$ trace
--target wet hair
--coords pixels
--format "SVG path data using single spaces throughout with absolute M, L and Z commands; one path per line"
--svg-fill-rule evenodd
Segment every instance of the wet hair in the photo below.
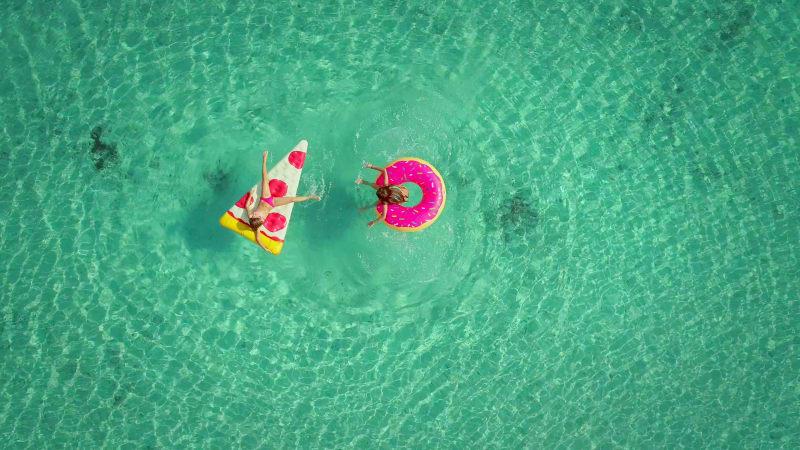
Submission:
M 387 185 L 379 188 L 376 192 L 377 196 L 381 202 L 388 204 L 398 204 L 402 203 L 407 200 L 401 191 L 394 185 Z
M 263 223 L 263 219 L 259 217 L 254 216 L 249 219 L 249 223 L 251 227 L 253 230 L 257 230 Z

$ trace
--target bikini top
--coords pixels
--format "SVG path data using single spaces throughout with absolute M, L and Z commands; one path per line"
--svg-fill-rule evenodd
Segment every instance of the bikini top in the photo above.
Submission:
M 267 204 L 272 208 L 274 208 L 274 197 L 270 196 L 271 197 L 261 197 L 261 201 Z M 262 221 L 267 219 L 266 218 L 266 214 L 268 213 L 259 213 L 258 210 L 258 206 L 253 212 L 253 216 L 256 217 L 260 218 Z

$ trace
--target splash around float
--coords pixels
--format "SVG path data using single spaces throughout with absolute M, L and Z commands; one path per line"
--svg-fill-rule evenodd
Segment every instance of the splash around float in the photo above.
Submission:
M 442 177 L 432 164 L 422 159 L 411 157 L 404 157 L 391 162 L 386 169 L 390 185 L 401 185 L 405 183 L 412 183 L 418 185 L 422 191 L 422 199 L 419 204 L 410 207 L 399 204 L 393 205 L 378 204 L 374 210 L 379 217 L 383 213 L 383 208 L 387 208 L 386 218 L 384 222 L 387 226 L 398 231 L 409 232 L 421 231 L 434 223 L 443 211 L 446 200 L 446 188 Z M 385 185 L 383 174 L 379 174 L 375 183 L 381 186 Z
M 269 171 L 269 184 L 270 194 L 274 197 L 295 196 L 304 164 L 308 146 L 307 141 L 302 140 Z M 273 208 L 262 225 L 258 230 L 262 235 L 262 242 L 269 251 L 276 255 L 281 253 L 288 228 L 294 203 Z M 249 224 L 246 208 L 256 202 L 262 197 L 261 182 L 258 182 L 255 187 L 255 196 L 251 196 L 249 191 L 242 196 L 236 203 L 223 214 L 219 221 L 221 225 L 256 243 L 255 234 Z

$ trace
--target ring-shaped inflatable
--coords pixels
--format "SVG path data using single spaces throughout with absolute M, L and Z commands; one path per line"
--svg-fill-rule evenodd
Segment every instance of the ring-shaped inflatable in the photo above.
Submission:
M 415 183 L 422 189 L 422 199 L 419 204 L 409 207 L 400 204 L 387 206 L 386 225 L 396 230 L 406 232 L 415 232 L 426 228 L 436 221 L 443 210 L 446 199 L 446 189 L 443 179 L 437 170 L 428 162 L 418 158 L 404 157 L 394 161 L 386 167 L 390 185 L 400 185 L 404 183 Z M 375 181 L 379 186 L 384 186 L 384 178 L 381 172 Z M 385 205 L 379 204 L 374 211 L 380 216 Z

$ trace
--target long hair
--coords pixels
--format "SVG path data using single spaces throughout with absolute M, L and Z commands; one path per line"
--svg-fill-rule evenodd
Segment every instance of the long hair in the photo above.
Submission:
M 387 185 L 379 188 L 376 192 L 377 196 L 381 202 L 388 204 L 398 204 L 403 203 L 406 199 L 401 191 L 394 185 Z
M 249 223 L 251 227 L 254 231 L 257 231 L 258 229 L 263 223 L 264 222 L 262 218 L 256 216 L 252 216 L 254 217 L 249 218 Z

